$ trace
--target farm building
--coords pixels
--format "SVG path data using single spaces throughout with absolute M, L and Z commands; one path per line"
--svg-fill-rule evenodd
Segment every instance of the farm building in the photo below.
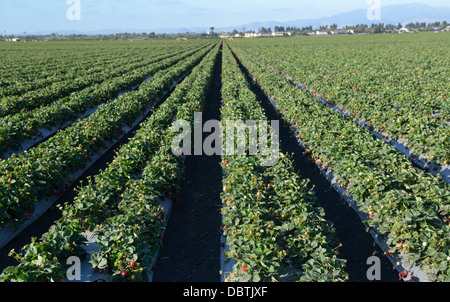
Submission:
M 245 37 L 247 38 L 260 37 L 262 36 L 262 33 L 245 33 Z
M 272 36 L 283 36 L 284 34 L 284 32 L 272 32 Z

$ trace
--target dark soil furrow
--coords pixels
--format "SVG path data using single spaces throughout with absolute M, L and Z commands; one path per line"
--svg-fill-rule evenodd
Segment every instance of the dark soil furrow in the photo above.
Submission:
M 173 204 L 165 232 L 162 246 L 156 264 L 157 269 L 154 273 L 153 282 L 220 282 L 220 249 L 221 203 L 220 194 L 222 190 L 222 170 L 220 164 L 221 159 L 220 155 L 209 156 L 204 154 L 200 155 L 186 155 L 185 162 L 185 178 L 180 187 L 179 201 Z M 221 86 L 221 66 L 222 56 L 220 51 L 214 70 L 213 83 L 207 97 L 202 116 L 203 123 L 209 120 L 220 120 Z M 210 134 L 203 133 L 203 139 Z

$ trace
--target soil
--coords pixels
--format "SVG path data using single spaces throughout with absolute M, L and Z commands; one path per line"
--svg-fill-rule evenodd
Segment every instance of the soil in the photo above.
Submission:
M 220 155 L 209 156 L 205 154 L 185 156 L 185 178 L 181 185 L 179 198 L 179 202 L 173 204 L 163 239 L 163 246 L 160 251 L 156 264 L 157 269 L 154 273 L 153 282 L 220 282 L 220 265 L 221 211 L 222 203 L 220 197 L 222 190 L 222 170 L 220 164 L 221 159 Z M 206 102 L 202 116 L 203 123 L 209 120 L 220 120 L 221 88 L 221 69 L 222 56 L 220 51 L 214 70 L 213 83 L 206 98 Z M 203 138 L 207 137 L 209 133 L 203 133 Z

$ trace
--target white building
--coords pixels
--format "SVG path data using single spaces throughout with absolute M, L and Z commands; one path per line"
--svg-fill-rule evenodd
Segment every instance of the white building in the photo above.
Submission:
M 261 37 L 263 35 L 260 33 L 245 33 L 245 38 Z
M 284 34 L 284 32 L 272 32 L 272 36 L 283 36 Z

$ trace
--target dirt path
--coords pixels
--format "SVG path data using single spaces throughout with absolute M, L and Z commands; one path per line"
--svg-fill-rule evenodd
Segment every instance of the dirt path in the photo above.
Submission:
M 222 206 L 220 195 L 222 191 L 222 170 L 220 164 L 221 159 L 220 155 L 214 156 L 203 155 L 199 156 L 192 155 L 185 158 L 185 178 L 181 185 L 178 203 L 174 203 L 169 218 L 163 241 L 163 245 L 156 263 L 156 269 L 152 282 L 220 282 L 220 237 L 221 215 L 220 210 Z M 214 71 L 213 83 L 207 98 L 202 117 L 203 123 L 211 119 L 220 120 L 221 89 L 221 68 L 222 56 L 220 52 Z M 203 138 L 207 137 L 209 133 L 203 133 Z

